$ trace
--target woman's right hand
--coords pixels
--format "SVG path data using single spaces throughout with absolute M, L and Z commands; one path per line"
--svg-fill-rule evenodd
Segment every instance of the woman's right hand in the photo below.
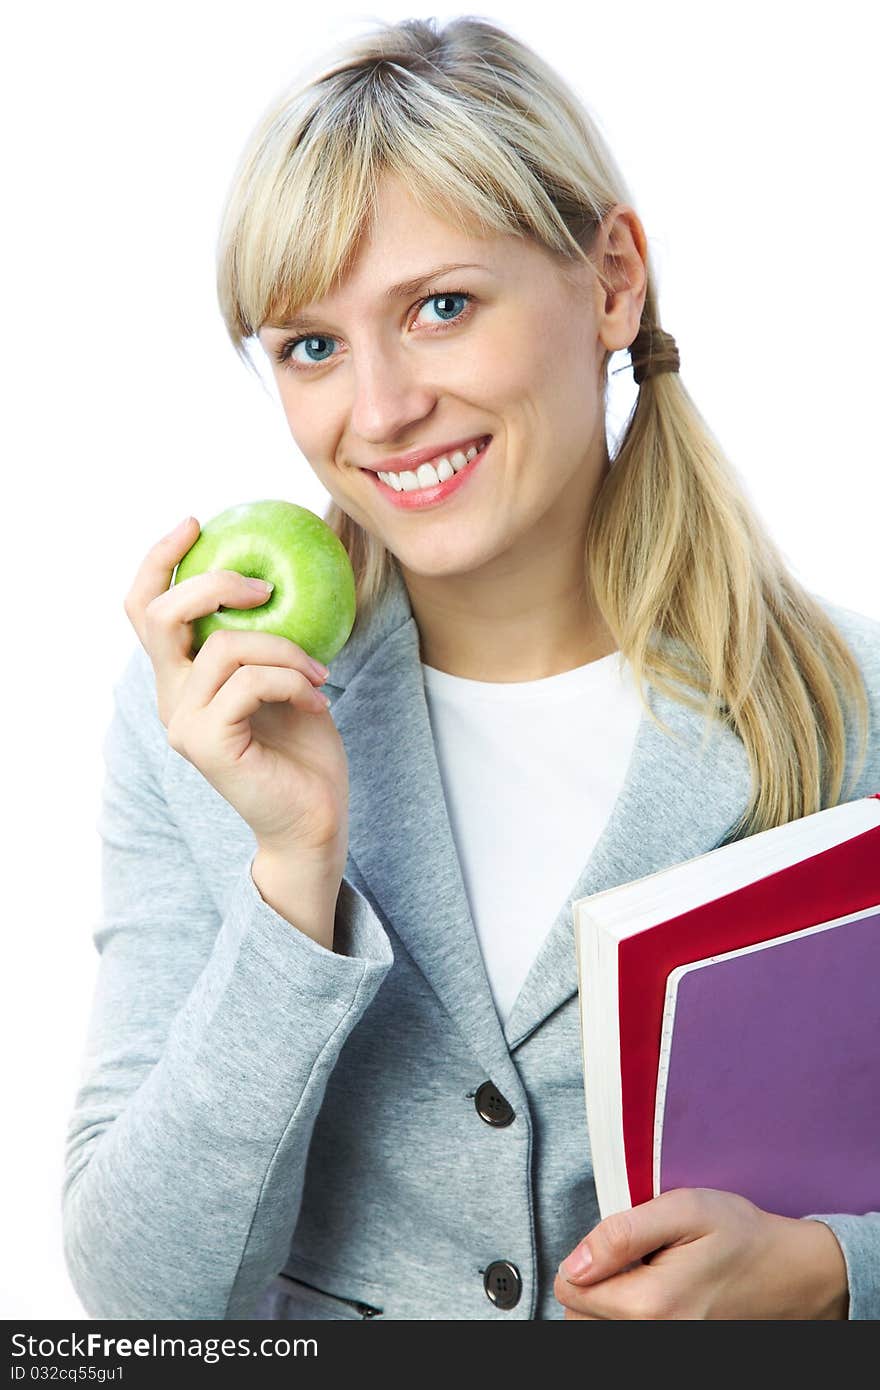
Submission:
M 171 747 L 194 765 L 250 826 L 260 849 L 275 855 L 307 854 L 334 863 L 341 876 L 348 853 L 348 759 L 333 718 L 317 688 L 323 678 L 301 647 L 284 637 L 270 633 L 222 630 L 211 633 L 193 660 L 191 621 L 223 607 L 241 609 L 256 607 L 269 596 L 235 571 L 212 570 L 169 587 L 174 567 L 194 543 L 200 530 L 194 517 L 152 546 L 139 568 L 124 603 L 125 611 L 153 664 L 159 713 Z

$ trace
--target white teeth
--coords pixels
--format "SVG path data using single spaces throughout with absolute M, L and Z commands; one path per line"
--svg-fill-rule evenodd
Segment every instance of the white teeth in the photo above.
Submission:
M 387 485 L 398 491 L 404 490 L 411 491 L 436 486 L 439 482 L 446 481 L 459 471 L 477 455 L 479 448 L 476 444 L 469 447 L 466 452 L 458 450 L 449 458 L 442 457 L 431 464 L 423 464 L 415 471 L 391 472 L 378 472 L 378 477 Z
M 415 473 L 415 478 L 419 487 L 423 488 L 433 486 L 438 484 L 440 480 L 437 470 L 433 465 L 427 463 L 420 466 Z M 408 486 L 408 478 L 413 475 L 405 473 L 403 477 L 404 486 Z

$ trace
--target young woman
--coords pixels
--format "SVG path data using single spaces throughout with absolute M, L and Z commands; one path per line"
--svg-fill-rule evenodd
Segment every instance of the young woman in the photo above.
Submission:
M 237 351 L 255 336 L 272 363 L 292 437 L 333 500 L 326 518 L 347 547 L 358 579 L 356 628 L 327 675 L 293 642 L 260 632 L 215 633 L 191 661 L 191 622 L 219 607 L 256 607 L 266 596 L 237 572 L 210 572 L 171 587 L 174 567 L 199 534 L 191 517 L 146 554 L 124 604 L 140 641 L 116 689 L 102 814 L 105 914 L 94 940 L 102 958 L 85 1069 L 70 1125 L 64 1198 L 65 1252 L 74 1286 L 91 1316 L 133 1318 L 860 1318 L 880 1316 L 880 1213 L 785 1218 L 727 1192 L 681 1189 L 600 1222 L 585 1117 L 570 900 L 880 788 L 880 624 L 803 592 L 756 519 L 682 383 L 675 340 L 661 329 L 646 235 L 608 150 L 574 95 L 542 60 L 497 26 L 472 18 L 403 21 L 347 43 L 319 73 L 273 105 L 249 142 L 230 191 L 219 247 L 219 304 Z M 605 398 L 609 355 L 629 348 L 640 396 L 613 458 L 606 447 Z

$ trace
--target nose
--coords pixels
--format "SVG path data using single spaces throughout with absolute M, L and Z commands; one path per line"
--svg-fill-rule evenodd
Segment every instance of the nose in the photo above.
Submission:
M 429 414 L 437 400 L 437 390 L 420 377 L 416 365 L 401 345 L 372 345 L 354 353 L 353 390 L 350 418 L 351 431 L 362 439 L 375 445 L 382 445 L 398 439 Z

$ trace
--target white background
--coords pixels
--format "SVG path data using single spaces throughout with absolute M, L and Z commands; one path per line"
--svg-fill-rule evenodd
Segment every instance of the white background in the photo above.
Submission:
M 204 521 L 241 499 L 280 496 L 322 513 L 329 499 L 292 444 L 269 377 L 266 389 L 236 359 L 216 309 L 213 256 L 221 206 L 239 152 L 270 98 L 315 53 L 381 19 L 466 13 L 415 4 L 362 12 L 327 0 L 312 7 L 268 0 L 230 3 L 154 0 L 147 6 L 90 3 L 19 5 L 6 22 L 1 90 L 4 145 L 3 379 L 5 593 L 3 706 L 5 833 L 2 883 L 4 1119 L 0 1317 L 83 1317 L 62 1261 L 60 1225 L 63 1148 L 97 962 L 90 934 L 99 917 L 101 745 L 116 681 L 136 639 L 121 605 L 135 571 L 148 547 L 188 513 Z M 684 380 L 798 579 L 813 591 L 878 619 L 880 479 L 876 424 L 878 353 L 876 49 L 868 3 L 738 3 L 734 6 L 630 0 L 624 5 L 513 4 L 473 12 L 506 27 L 537 49 L 574 87 L 608 138 L 649 236 L 659 274 L 661 320 L 679 342 Z M 614 377 L 618 418 L 630 406 L 631 375 Z

